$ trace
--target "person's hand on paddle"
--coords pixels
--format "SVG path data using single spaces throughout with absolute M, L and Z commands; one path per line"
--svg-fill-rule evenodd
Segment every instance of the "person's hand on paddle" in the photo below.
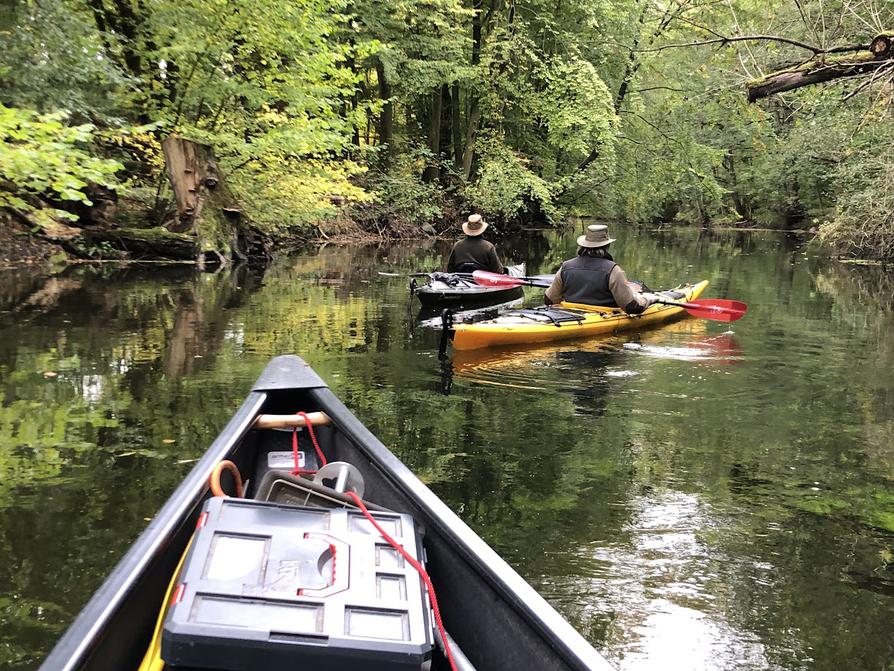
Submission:
M 646 306 L 647 307 L 657 302 L 661 297 L 657 294 L 650 292 L 642 292 L 641 294 L 646 301 L 647 301 Z

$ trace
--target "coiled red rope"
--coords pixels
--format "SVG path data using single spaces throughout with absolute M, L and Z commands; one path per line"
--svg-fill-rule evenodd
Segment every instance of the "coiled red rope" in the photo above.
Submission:
M 410 563 L 419 574 L 423 581 L 430 597 L 437 626 L 443 642 L 446 655 L 452 671 L 457 671 L 457 669 L 440 613 L 434 587 L 428 574 L 419 562 L 413 557 L 382 528 L 373 517 L 357 494 L 351 490 L 344 493 L 351 498 L 365 516 L 387 542 Z
M 306 412 L 300 411 L 295 414 L 303 418 L 321 465 L 324 466 L 328 463 L 318 443 L 311 421 Z M 298 427 L 294 427 L 292 435 L 292 447 L 294 462 L 294 468 L 291 474 L 312 474 L 317 472 L 315 470 L 307 469 L 301 469 L 299 465 L 298 436 Z

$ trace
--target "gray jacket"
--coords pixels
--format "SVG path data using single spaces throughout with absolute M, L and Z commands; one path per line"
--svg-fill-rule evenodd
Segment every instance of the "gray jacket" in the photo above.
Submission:
M 610 307 L 620 307 L 629 314 L 639 314 L 652 302 L 631 286 L 623 269 L 608 256 L 606 258 L 578 256 L 563 263 L 545 294 L 548 304 L 564 301 Z

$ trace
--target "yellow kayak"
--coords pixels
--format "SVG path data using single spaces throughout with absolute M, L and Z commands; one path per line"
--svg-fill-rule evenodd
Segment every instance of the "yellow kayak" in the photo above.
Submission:
M 510 311 L 494 319 L 476 323 L 456 324 L 453 328 L 453 347 L 458 350 L 469 350 L 494 346 L 544 342 L 608 334 L 622 330 L 642 328 L 660 323 L 685 313 L 684 308 L 660 304 L 654 304 L 638 315 L 628 315 L 619 308 L 610 308 L 563 302 L 549 307 Z M 693 284 L 685 284 L 660 293 L 669 300 L 685 302 L 698 298 L 708 285 L 708 280 Z

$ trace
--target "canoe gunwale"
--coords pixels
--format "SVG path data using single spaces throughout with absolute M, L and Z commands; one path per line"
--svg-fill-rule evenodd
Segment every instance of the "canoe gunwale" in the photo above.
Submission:
M 41 665 L 41 671 L 73 671 L 89 660 L 97 639 L 142 577 L 148 567 L 158 560 L 183 525 L 189 523 L 189 514 L 195 510 L 207 491 L 210 473 L 218 462 L 229 454 L 250 430 L 257 416 L 267 399 L 267 393 L 252 391 L 195 466 L 162 506 L 145 529 L 140 534 L 63 635 Z

